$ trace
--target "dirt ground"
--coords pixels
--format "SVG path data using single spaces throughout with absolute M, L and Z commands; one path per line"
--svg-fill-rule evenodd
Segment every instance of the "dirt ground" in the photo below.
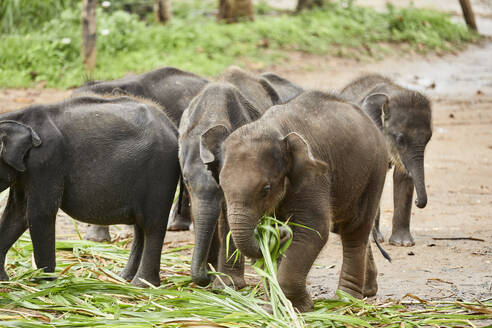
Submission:
M 377 72 L 386 74 L 402 84 L 424 92 L 433 100 L 433 114 L 434 134 L 427 148 L 425 162 L 427 188 L 429 201 L 425 209 L 413 208 L 411 229 L 417 245 L 411 247 L 397 247 L 384 243 L 384 247 L 393 258 L 393 263 L 388 263 L 375 249 L 375 257 L 379 273 L 379 290 L 377 298 L 400 298 L 409 293 L 425 299 L 482 299 L 492 297 L 492 39 L 479 45 L 474 45 L 457 55 L 429 56 L 410 54 L 406 56 L 393 56 L 378 62 L 359 62 L 354 60 L 293 54 L 290 63 L 272 70 L 307 88 L 330 90 L 337 89 L 364 72 Z M 308 283 L 312 295 L 316 297 L 332 297 L 336 287 L 342 259 L 339 237 L 333 234 L 310 272 Z M 43 89 L 41 85 L 33 89 L 0 89 L 0 111 L 10 111 L 33 104 L 59 101 L 69 96 L 71 91 Z M 393 211 L 391 174 L 389 174 L 383 196 L 381 229 L 387 240 L 391 232 L 391 219 Z M 484 21 L 482 33 L 492 35 L 492 6 L 487 6 L 487 1 L 474 1 L 480 8 L 480 20 Z M 58 238 L 76 238 L 72 223 L 66 215 L 60 211 L 57 226 Z M 193 232 L 168 232 L 165 243 L 169 247 L 193 241 Z M 436 240 L 433 238 L 452 238 L 456 237 L 473 237 L 481 240 Z M 81 231 L 85 231 L 85 225 L 80 224 Z M 117 233 L 122 230 L 112 229 Z

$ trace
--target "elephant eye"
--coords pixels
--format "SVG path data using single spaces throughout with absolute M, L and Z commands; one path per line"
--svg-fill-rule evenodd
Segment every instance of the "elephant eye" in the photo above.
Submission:
M 267 185 L 263 186 L 262 191 L 262 197 L 266 197 L 269 192 L 271 188 L 271 185 L 269 184 L 265 184 Z

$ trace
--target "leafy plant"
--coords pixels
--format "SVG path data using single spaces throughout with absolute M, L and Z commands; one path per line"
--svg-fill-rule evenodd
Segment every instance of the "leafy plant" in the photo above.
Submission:
M 227 287 L 219 291 L 194 287 L 189 276 L 190 262 L 190 245 L 164 250 L 161 259 L 161 273 L 162 285 L 157 288 L 141 288 L 130 285 L 116 274 L 127 260 L 129 239 L 113 244 L 104 244 L 80 240 L 65 240 L 56 242 L 57 256 L 57 271 L 53 275 L 32 268 L 31 258 L 32 248 L 30 237 L 26 234 L 17 241 L 9 252 L 7 269 L 13 279 L 8 282 L 0 282 L 0 327 L 176 327 L 201 325 L 215 327 L 325 327 L 371 327 L 376 326 L 395 327 L 423 327 L 434 326 L 461 327 L 475 327 L 492 318 L 492 299 L 472 302 L 427 302 L 409 294 L 411 302 L 389 300 L 376 304 L 356 299 L 341 291 L 337 292 L 339 299 L 316 300 L 314 312 L 299 314 L 280 311 L 273 315 L 264 309 L 266 305 L 278 307 L 288 306 L 288 302 L 277 304 L 261 299 L 261 290 L 257 287 L 236 291 Z M 257 272 L 267 281 L 269 297 L 282 297 L 274 285 L 275 258 L 288 246 L 279 244 L 279 228 L 286 226 L 272 218 L 265 218 L 257 232 L 264 257 L 263 268 Z M 57 279 L 51 281 L 43 280 L 48 277 Z
M 277 265 L 279 259 L 291 244 L 293 235 L 292 230 L 287 223 L 279 221 L 274 217 L 264 216 L 260 221 L 255 230 L 255 238 L 257 239 L 263 258 L 257 261 L 253 267 L 262 279 L 265 292 L 270 304 L 274 317 L 283 319 L 288 322 L 290 327 L 303 327 L 305 324 L 283 292 L 277 279 L 277 274 L 278 270 Z M 282 242 L 280 227 L 289 233 L 290 238 L 283 245 Z
M 285 61 L 286 52 L 292 51 L 343 56 L 376 56 L 389 50 L 384 43 L 406 43 L 419 51 L 452 50 L 479 39 L 479 36 L 467 30 L 465 26 L 452 23 L 447 15 L 435 11 L 412 8 L 401 9 L 391 7 L 385 12 L 377 12 L 373 9 L 355 6 L 344 7 L 337 2 L 327 4 L 322 8 L 294 15 L 278 12 L 273 13 L 263 4 L 258 7 L 265 14 L 257 15 L 255 21 L 226 24 L 217 22 L 214 15 L 216 8 L 215 0 L 176 2 L 174 9 L 176 16 L 164 27 L 151 21 L 141 21 L 139 17 L 120 10 L 98 8 L 97 15 L 98 24 L 97 65 L 93 78 L 98 79 L 113 79 L 130 72 L 139 73 L 163 66 L 174 66 L 208 76 L 217 75 L 229 65 L 252 66 L 256 69 L 264 69 L 274 64 L 279 65 Z M 86 76 L 81 57 L 80 4 L 69 6 L 46 21 L 40 22 L 36 28 L 19 34 L 5 34 L 0 37 L 0 86 L 11 87 L 25 87 L 42 80 L 46 81 L 48 87 L 73 87 L 81 84 Z
M 79 0 L 6 0 L 2 0 L 0 3 L 0 34 L 6 33 L 34 31 L 44 23 L 50 20 L 65 9 L 75 5 Z

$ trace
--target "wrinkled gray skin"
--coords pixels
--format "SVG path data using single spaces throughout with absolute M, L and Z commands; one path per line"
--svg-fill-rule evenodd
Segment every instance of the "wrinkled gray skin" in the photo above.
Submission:
M 75 90 L 73 94 L 78 94 L 86 92 L 101 94 L 115 94 L 136 96 L 152 100 L 162 106 L 177 125 L 179 124 L 182 114 L 191 101 L 209 81 L 197 75 L 171 67 L 165 67 L 142 74 L 109 81 L 97 81 L 91 82 Z M 177 211 L 177 204 L 174 205 L 171 214 L 171 220 L 167 230 L 174 231 L 188 230 L 191 223 L 189 204 L 189 197 L 184 191 L 180 206 L 181 211 Z M 89 240 L 100 241 L 110 241 L 109 227 L 105 226 L 91 225 L 84 238 Z
M 264 213 L 274 213 L 278 219 L 287 220 L 311 228 L 293 227 L 293 240 L 279 266 L 278 277 L 281 288 L 299 311 L 312 311 L 313 303 L 306 289 L 306 277 L 314 261 L 325 244 L 331 227 L 336 227 L 336 232 L 340 234 L 343 246 L 343 263 L 338 288 L 358 298 L 375 295 L 377 291 L 377 272 L 368 240 L 377 210 L 386 174 L 388 159 L 384 138 L 367 115 L 354 105 L 345 102 L 336 96 L 312 90 L 302 94 L 288 103 L 270 108 L 259 120 L 241 127 L 235 131 L 219 147 L 209 148 L 210 152 L 222 153 L 219 179 L 227 207 L 227 218 L 235 244 L 243 255 L 253 258 L 261 257 L 259 246 L 254 236 L 254 229 Z
M 280 102 L 283 104 L 288 102 L 299 95 L 304 92 L 303 88 L 280 76 L 276 74 L 271 72 L 263 73 L 259 76 L 265 79 L 271 84 L 273 88 L 279 96 Z
M 84 96 L 70 99 L 57 104 L 32 106 L 16 112 L 0 115 L 0 133 L 2 144 L 0 167 L 0 192 L 10 187 L 8 202 L 0 221 L 0 280 L 9 280 L 4 268 L 7 251 L 25 230 L 29 228 L 32 241 L 36 266 L 52 273 L 55 268 L 55 219 L 59 208 L 78 220 L 93 224 L 134 224 L 134 239 L 128 263 L 120 275 L 135 285 L 144 285 L 140 278 L 156 286 L 160 284 L 159 273 L 161 252 L 169 212 L 173 199 L 179 175 L 177 129 L 175 125 L 157 105 L 142 102 L 126 97 L 117 98 L 93 96 Z
M 225 238 L 228 228 L 225 218 L 226 210 L 223 206 L 222 192 L 215 178 L 207 170 L 206 166 L 214 166 L 221 154 L 211 157 L 211 153 L 204 150 L 203 145 L 207 144 L 209 148 L 213 148 L 218 134 L 223 138 L 239 127 L 258 118 L 266 109 L 281 100 L 273 85 L 266 79 L 252 76 L 236 67 L 231 67 L 225 71 L 221 77 L 221 82 L 211 83 L 194 99 L 184 114 L 180 125 L 179 152 L 180 162 L 183 178 L 190 195 L 192 216 L 194 220 L 195 234 L 195 246 L 193 255 L 191 272 L 193 281 L 203 287 L 210 283 L 207 264 L 211 262 L 210 257 L 210 248 L 220 244 L 220 252 L 218 256 L 218 265 L 214 269 L 229 275 L 233 280 L 223 279 L 226 284 L 233 284 L 237 288 L 245 287 L 244 276 L 244 265 L 242 259 L 235 264 L 226 261 L 226 251 Z M 232 242 L 229 255 L 235 248 Z M 288 90 L 282 92 L 288 95 Z
M 382 117 L 378 106 L 366 106 L 366 111 L 384 134 L 389 152 L 394 165 L 393 180 L 394 213 L 393 218 L 392 234 L 389 240 L 390 244 L 401 246 L 413 246 L 415 242 L 410 232 L 410 222 L 414 185 L 417 195 L 416 206 L 423 209 L 427 203 L 427 197 L 424 174 L 424 154 L 425 148 L 432 135 L 431 105 L 429 100 L 418 92 L 406 89 L 395 84 L 391 80 L 378 75 L 369 75 L 359 78 L 348 85 L 341 91 L 344 97 L 357 104 L 371 103 L 384 104 Z M 379 230 L 379 220 L 380 212 L 378 211 L 374 233 L 375 238 L 382 242 L 383 237 Z

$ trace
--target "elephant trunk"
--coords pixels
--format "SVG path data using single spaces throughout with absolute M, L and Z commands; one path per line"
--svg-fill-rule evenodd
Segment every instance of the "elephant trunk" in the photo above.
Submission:
M 217 221 L 220 214 L 220 204 L 207 204 L 203 201 L 199 201 L 196 208 L 193 212 L 195 232 L 195 245 L 192 258 L 191 273 L 193 281 L 200 286 L 205 286 L 209 284 L 211 280 L 208 274 L 207 262 L 210 249 Z
M 259 245 L 254 236 L 254 231 L 258 220 L 255 220 L 256 216 L 248 214 L 244 214 L 244 210 L 235 208 L 236 209 L 228 209 L 228 221 L 235 245 L 240 251 L 245 256 L 256 259 L 262 257 Z
M 417 198 L 415 201 L 416 206 L 420 208 L 424 208 L 427 203 L 427 196 L 425 184 L 424 163 L 424 151 L 419 151 L 418 153 L 411 157 L 411 160 L 407 164 L 407 168 L 412 178 L 413 183 L 417 194 Z

